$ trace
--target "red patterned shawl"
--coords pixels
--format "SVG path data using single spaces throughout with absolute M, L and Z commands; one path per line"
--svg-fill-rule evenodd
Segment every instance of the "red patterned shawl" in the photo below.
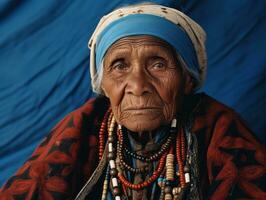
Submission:
M 89 101 L 83 106 L 65 117 L 51 132 L 34 152 L 27 162 L 22 166 L 14 176 L 10 178 L 0 191 L 0 200 L 19 200 L 23 199 L 28 200 L 38 199 L 47 200 L 60 200 L 73 199 L 88 179 L 98 164 L 98 133 L 103 116 L 109 104 L 105 98 L 98 98 Z M 258 141 L 236 113 L 231 109 L 225 106 L 204 94 L 195 95 L 199 101 L 193 111 L 194 121 L 192 131 L 197 136 L 199 147 L 200 177 L 200 184 L 204 199 L 213 199 L 217 200 L 228 199 L 229 195 L 231 199 L 266 199 L 266 149 Z

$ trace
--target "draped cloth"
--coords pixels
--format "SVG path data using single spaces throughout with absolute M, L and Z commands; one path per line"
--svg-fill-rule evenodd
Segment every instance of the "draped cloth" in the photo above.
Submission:
M 119 7 L 143 1 L 144 0 L 118 0 L 114 1 L 106 0 L 94 1 L 74 0 L 54 1 L 56 0 L 35 1 L 1 0 L 0 5 L 0 12 L 1 20 L 0 31 L 1 35 L 0 40 L 0 187 L 10 178 L 32 153 L 51 128 L 67 114 L 84 104 L 92 95 L 89 71 L 89 51 L 87 47 L 87 43 L 97 24 L 102 16 Z M 264 99 L 266 99 L 266 39 L 265 35 L 266 27 L 266 0 L 253 1 L 211 0 L 150 0 L 165 6 L 179 9 L 202 26 L 208 35 L 206 46 L 208 57 L 208 72 L 203 90 L 220 101 L 235 109 L 245 119 L 249 126 L 266 145 L 265 118 L 266 108 Z
M 266 151 L 265 146 L 261 145 L 253 134 L 245 125 L 240 117 L 234 111 L 206 95 L 202 93 L 187 97 L 188 106 L 186 108 L 189 113 L 193 115 L 193 123 L 191 131 L 197 138 L 199 147 L 200 181 L 201 191 L 203 195 L 203 199 L 211 199 L 220 200 L 228 198 L 235 199 L 266 199 Z M 35 199 L 58 200 L 73 199 L 94 171 L 98 163 L 98 134 L 103 116 L 109 105 L 108 99 L 100 96 L 99 98 L 90 100 L 83 106 L 65 117 L 51 132 L 47 137 L 35 151 L 28 161 L 22 166 L 14 176 L 9 179 L 0 192 L 0 200 L 21 199 L 31 200 Z

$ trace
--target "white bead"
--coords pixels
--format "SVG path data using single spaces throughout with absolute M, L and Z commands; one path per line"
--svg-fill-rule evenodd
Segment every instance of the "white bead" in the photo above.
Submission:
M 112 143 L 108 143 L 108 150 L 109 152 L 113 152 L 113 147 Z
M 112 178 L 112 185 L 113 187 L 117 187 L 118 185 L 118 183 L 117 178 L 113 177 L 115 178 Z
M 173 119 L 171 124 L 172 125 L 170 126 L 175 128 L 177 124 L 177 120 L 175 119 Z
M 190 177 L 189 173 L 185 173 L 185 182 L 188 183 L 190 182 Z
M 120 196 L 116 196 L 115 199 L 116 200 L 121 200 L 121 197 Z
M 119 123 L 118 125 L 118 129 L 121 130 L 122 128 L 122 127 Z
M 111 169 L 114 169 L 115 167 L 115 161 L 114 160 L 110 160 L 109 163 Z

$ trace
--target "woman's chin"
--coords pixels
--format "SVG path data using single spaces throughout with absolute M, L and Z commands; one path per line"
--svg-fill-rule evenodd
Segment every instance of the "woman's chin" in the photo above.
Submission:
M 160 119 L 147 120 L 141 119 L 134 119 L 136 120 L 128 121 L 121 124 L 126 127 L 128 130 L 139 133 L 140 132 L 147 132 L 152 131 L 160 127 L 163 123 Z

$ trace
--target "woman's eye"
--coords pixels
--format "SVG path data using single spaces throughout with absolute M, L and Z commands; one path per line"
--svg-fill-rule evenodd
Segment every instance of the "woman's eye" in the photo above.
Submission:
M 124 70 L 128 67 L 127 66 L 126 64 L 122 62 L 119 62 L 112 65 L 112 67 L 113 69 L 118 70 Z
M 158 70 L 163 69 L 165 68 L 165 64 L 162 62 L 157 62 L 152 65 L 152 69 Z

